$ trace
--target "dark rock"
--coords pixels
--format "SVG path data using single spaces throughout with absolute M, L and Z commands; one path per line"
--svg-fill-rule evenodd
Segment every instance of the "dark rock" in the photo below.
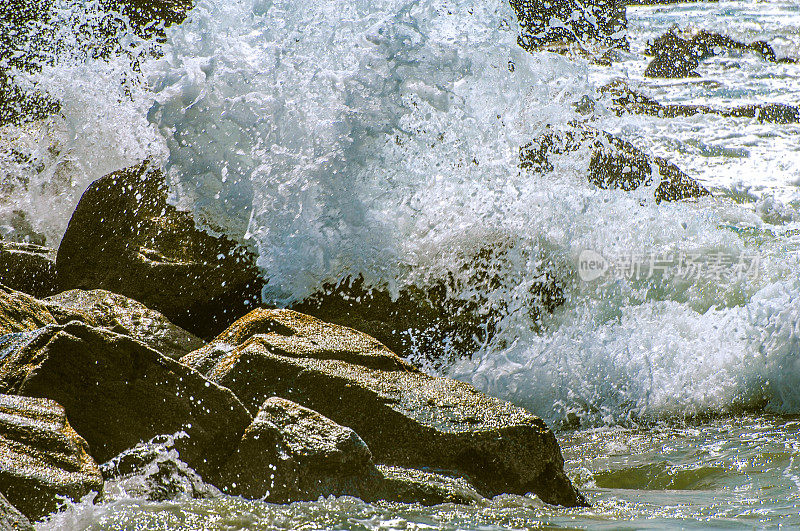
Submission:
M 727 112 L 721 112 L 722 115 L 737 117 L 748 117 L 757 119 L 760 122 L 765 122 L 783 124 L 800 122 L 800 108 L 786 104 L 772 103 L 774 104 L 756 105 L 749 105 L 735 108 Z
M 152 501 L 164 501 L 180 499 L 205 499 L 220 496 L 219 490 L 204 481 L 199 475 L 180 459 L 178 452 L 175 448 L 175 436 L 159 436 L 147 442 L 139 444 L 108 461 L 100 466 L 105 482 L 103 501 L 115 499 L 137 498 Z
M 10 289 L 0 283 L 0 336 L 13 333 L 24 332 L 37 329 L 50 324 L 56 324 L 56 320 L 45 303 L 27 294 Z
M 94 327 L 102 327 L 119 334 L 128 335 L 170 358 L 178 358 L 204 345 L 202 340 L 173 324 L 160 313 L 124 296 L 101 290 L 72 290 L 41 300 L 24 293 L 12 290 L 0 284 L 0 335 L 30 331 L 52 324 L 64 324 L 76 320 Z
M 86 442 L 72 428 L 67 420 L 64 408 L 51 400 L 18 396 L 0 395 L 0 490 L 12 504 L 29 518 L 35 520 L 57 509 L 59 504 L 57 495 L 77 500 L 92 491 L 101 492 L 103 487 L 103 478 L 97 465 L 89 454 Z
M 510 0 L 521 28 L 519 43 L 525 49 L 531 51 L 550 44 L 576 42 L 580 43 L 597 42 L 609 46 L 628 48 L 625 32 L 627 25 L 625 4 L 623 0 L 592 0 L 588 2 L 580 2 L 576 0 Z
M 564 282 L 554 261 L 543 254 L 531 257 L 529 252 L 515 249 L 512 241 L 496 241 L 471 252 L 466 251 L 453 257 L 453 262 L 458 264 L 458 270 L 442 278 L 434 278 L 403 289 L 393 298 L 387 290 L 366 288 L 360 278 L 346 280 L 337 285 L 326 285 L 318 292 L 292 307 L 296 311 L 314 316 L 326 321 L 356 329 L 376 338 L 395 352 L 407 357 L 422 358 L 435 367 L 471 354 L 496 335 L 503 319 L 510 313 L 509 297 L 492 297 L 493 293 L 514 282 L 515 268 L 506 265 L 512 260 L 534 263 L 539 275 L 524 295 L 525 300 L 513 300 L 512 307 L 526 308 L 537 331 L 541 329 L 544 317 L 564 303 Z M 459 298 L 462 293 L 470 294 L 472 298 Z
M 700 75 L 694 70 L 699 66 L 700 61 L 727 51 L 748 52 L 754 52 L 760 55 L 767 61 L 774 62 L 779 61 L 772 47 L 764 41 L 758 41 L 748 44 L 736 40 L 724 35 L 703 30 L 688 38 L 684 38 L 678 34 L 677 30 L 673 29 L 649 43 L 645 53 L 655 56 L 644 72 L 645 77 L 678 78 Z
M 43 118 L 57 111 L 59 104 L 37 90 L 23 90 L 14 81 L 10 73 L 14 68 L 29 72 L 37 70 L 43 58 L 39 50 L 46 50 L 49 35 L 41 29 L 41 21 L 48 20 L 53 0 L 4 0 L 0 6 L 0 119 L 0 125 L 14 124 Z
M 553 434 L 542 420 L 521 408 L 484 395 L 465 383 L 426 375 L 403 361 L 376 340 L 354 330 L 326 323 L 290 310 L 255 310 L 232 326 L 210 345 L 186 356 L 181 361 L 199 370 L 212 380 L 233 390 L 254 414 L 266 398 L 277 396 L 294 401 L 356 431 L 367 442 L 377 462 L 415 468 L 427 467 L 456 471 L 468 475 L 480 492 L 489 494 L 534 492 L 546 502 L 571 506 L 586 503 L 563 472 L 563 457 Z
M 191 436 L 180 440 L 178 446 L 181 458 L 201 474 L 221 464 L 232 450 L 251 420 L 250 415 L 231 392 L 208 381 L 195 371 L 162 355 L 131 338 L 74 321 L 65 325 L 50 325 L 29 334 L 26 340 L 5 354 L 0 365 L 0 392 L 26 396 L 50 398 L 63 405 L 73 426 L 89 443 L 92 456 L 99 462 L 104 462 L 138 443 L 162 434 L 171 434 L 183 430 Z
M 371 453 L 364 441 L 352 430 L 339 425 L 316 412 L 280 398 L 271 398 L 265 401 L 231 457 L 212 478 L 212 482 L 229 494 L 278 503 L 316 499 L 320 496 L 352 494 L 360 489 L 364 476 L 373 468 Z
M 92 326 L 105 328 L 113 332 L 129 336 L 141 342 L 162 354 L 175 359 L 203 346 L 206 342 L 173 324 L 162 314 L 130 298 L 103 290 L 70 290 L 48 298 L 45 301 L 57 321 L 62 324 L 75 319 L 83 321 Z
M 445 503 L 470 503 L 482 498 L 468 482 L 463 479 L 418 470 L 382 465 L 376 467 L 366 443 L 352 430 L 336 423 L 316 412 L 284 399 L 274 397 L 265 401 L 230 460 L 211 479 L 227 493 L 253 499 L 262 499 L 275 503 L 315 500 L 322 496 L 352 495 L 367 501 L 383 500 L 430 505 Z
M 110 174 L 92 183 L 83 195 L 71 219 L 58 251 L 57 262 L 60 289 L 102 289 L 128 296 L 162 313 L 173 323 L 202 337 L 212 337 L 257 304 L 263 284 L 252 253 L 223 236 L 215 237 L 197 228 L 191 214 L 179 211 L 167 203 L 167 190 L 162 173 L 145 163 L 135 167 Z
M 0 241 L 0 283 L 5 285 L 15 290 L 22 291 L 38 297 L 43 297 L 56 293 L 55 251 L 35 244 L 6 242 Z
M 467 480 L 459 477 L 452 477 L 432 472 L 385 465 L 377 465 L 377 469 L 381 477 L 381 486 L 375 491 L 378 495 L 376 499 L 380 499 L 402 503 L 419 503 L 423 505 L 436 505 L 445 503 L 468 504 L 484 499 Z
M 119 12 L 127 18 L 135 32 L 144 39 L 155 36 L 164 37 L 163 29 L 173 24 L 181 24 L 193 6 L 193 0 L 100 0 L 106 10 Z
M 34 528 L 28 519 L 21 513 L 0 493 L 0 529 L 11 531 L 34 531 Z
M 635 190 L 641 186 L 653 185 L 655 177 L 661 178 L 654 192 L 655 202 L 680 200 L 708 195 L 710 192 L 680 170 L 677 166 L 662 158 L 646 154 L 630 143 L 600 130 L 583 127 L 567 131 L 561 134 L 549 133 L 526 145 L 520 150 L 520 167 L 541 172 L 554 170 L 550 159 L 551 155 L 562 155 L 573 152 L 587 146 L 591 154 L 588 171 L 588 180 L 600 188 L 609 189 Z
M 682 116 L 692 116 L 696 114 L 713 114 L 731 117 L 745 117 L 754 118 L 761 122 L 777 123 L 782 124 L 800 122 L 800 109 L 794 106 L 776 103 L 770 104 L 741 106 L 731 109 L 720 109 L 701 105 L 661 104 L 657 101 L 633 90 L 625 83 L 621 81 L 616 81 L 600 88 L 600 93 L 610 95 L 614 111 L 618 114 L 629 113 L 671 118 Z

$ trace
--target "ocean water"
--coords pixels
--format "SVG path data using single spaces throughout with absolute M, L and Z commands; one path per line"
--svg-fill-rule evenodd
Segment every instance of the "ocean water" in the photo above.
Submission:
M 107 15 L 94 3 L 57 0 L 52 53 L 37 75 L 18 73 L 19 82 L 35 86 L 62 104 L 58 116 L 0 131 L 0 153 L 5 181 L 0 189 L 0 220 L 19 209 L 52 246 L 57 245 L 81 193 L 94 178 L 150 157 L 166 166 L 174 204 L 193 212 L 200 227 L 230 235 L 256 250 L 269 284 L 263 300 L 280 306 L 301 300 L 325 285 L 361 275 L 367 285 L 397 294 L 405 287 L 450 277 L 460 280 L 449 297 L 474 303 L 487 315 L 502 308 L 498 333 L 476 339 L 475 351 L 435 370 L 532 410 L 556 429 L 573 479 L 588 495 L 592 509 L 554 509 L 531 497 L 503 496 L 472 507 L 380 505 L 344 498 L 280 506 L 222 496 L 153 503 L 125 493 L 99 504 L 80 502 L 41 528 L 484 529 L 547 527 L 631 528 L 800 526 L 797 440 L 800 390 L 800 126 L 705 115 L 671 119 L 614 115 L 598 88 L 618 78 L 664 103 L 699 103 L 722 107 L 759 103 L 800 103 L 800 64 L 770 64 L 749 54 L 727 54 L 702 63 L 699 78 L 666 81 L 643 79 L 645 42 L 676 24 L 722 31 L 741 40 L 767 39 L 781 55 L 800 57 L 800 6 L 789 0 L 719 2 L 628 8 L 631 53 L 621 52 L 611 68 L 546 52 L 528 54 L 516 46 L 517 27 L 511 9 L 499 0 L 199 0 L 185 23 L 169 29 L 163 46 L 124 34 L 123 53 L 94 58 L 79 52 L 94 42 L 91 30 L 77 44 L 73 22 L 96 28 Z M 554 171 L 539 175 L 518 168 L 519 147 L 543 132 L 566 129 L 572 120 L 585 120 L 672 161 L 714 192 L 714 196 L 680 203 L 654 203 L 652 185 L 633 192 L 598 189 L 587 182 L 588 152 L 553 159 Z M 542 264 L 554 264 L 567 302 L 553 313 L 535 322 L 530 288 L 540 279 Z M 503 249 L 491 267 L 500 281 L 489 290 L 472 283 L 471 258 L 485 249 Z M 591 115 L 578 114 L 575 103 L 589 97 L 597 102 Z M 605 268 L 596 279 L 585 275 L 588 257 Z

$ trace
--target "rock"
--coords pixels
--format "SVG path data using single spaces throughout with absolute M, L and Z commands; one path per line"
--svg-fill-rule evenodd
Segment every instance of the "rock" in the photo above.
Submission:
M 276 503 L 315 500 L 322 496 L 352 495 L 367 501 L 383 500 L 428 505 L 444 503 L 468 503 L 483 499 L 466 480 L 418 470 L 383 465 L 375 466 L 366 443 L 352 430 L 336 423 L 316 412 L 284 399 L 273 397 L 265 401 L 230 460 L 211 478 L 226 493 Z
M 34 330 L 50 324 L 56 324 L 56 320 L 45 303 L 29 295 L 6 287 L 0 283 L 0 338 L 4 335 Z
M 239 320 L 209 345 L 184 357 L 181 361 L 207 375 L 209 379 L 229 387 L 254 414 L 266 398 L 279 396 L 316 411 L 337 423 L 355 430 L 369 446 L 376 460 L 381 463 L 416 468 L 426 467 L 455 471 L 468 475 L 480 492 L 488 494 L 535 492 L 546 502 L 571 506 L 586 503 L 563 472 L 563 457 L 553 434 L 542 420 L 521 408 L 482 394 L 466 383 L 425 375 L 402 360 L 373 338 L 351 329 L 330 324 L 290 310 L 267 310 L 259 309 Z
M 484 499 L 464 478 L 455 478 L 430 472 L 387 465 L 377 465 L 377 469 L 381 476 L 383 484 L 378 499 L 403 503 L 419 503 L 423 505 L 436 505 L 445 503 L 466 504 L 480 501 Z
M 667 118 L 672 118 L 680 116 L 692 116 L 696 114 L 713 114 L 730 117 L 745 117 L 754 118 L 761 122 L 779 123 L 780 124 L 800 122 L 800 109 L 794 106 L 776 103 L 770 104 L 741 106 L 730 109 L 721 109 L 700 105 L 684 105 L 678 104 L 662 105 L 657 101 L 632 89 L 625 83 L 621 81 L 616 81 L 599 88 L 600 92 L 611 97 L 612 109 L 619 115 L 626 113 L 642 114 Z
M 105 328 L 113 332 L 129 336 L 170 358 L 177 359 L 190 352 L 203 346 L 206 342 L 173 324 L 162 314 L 130 298 L 103 290 L 70 290 L 48 298 L 44 301 L 60 325 L 76 318 L 93 326 Z
M 250 415 L 231 392 L 207 380 L 195 371 L 160 354 L 132 338 L 74 321 L 64 325 L 50 325 L 28 334 L 27 338 L 5 354 L 0 365 L 0 392 L 26 396 L 49 398 L 63 405 L 72 425 L 89 443 L 91 454 L 98 462 L 104 462 L 138 443 L 162 434 L 172 434 L 182 430 L 191 435 L 177 444 L 181 458 L 201 474 L 221 464 L 232 450 L 251 420 Z
M 103 501 L 136 498 L 152 501 L 164 501 L 180 499 L 205 499 L 220 496 L 219 490 L 207 483 L 193 470 L 181 460 L 175 447 L 176 436 L 158 436 L 145 443 L 141 443 L 113 458 L 100 466 L 105 482 Z
M 758 41 L 748 44 L 736 40 L 724 35 L 703 30 L 693 35 L 689 38 L 685 38 L 678 34 L 677 29 L 673 29 L 648 44 L 645 54 L 655 56 L 644 72 L 645 77 L 676 78 L 699 76 L 695 70 L 702 60 L 722 53 L 726 51 L 748 52 L 754 52 L 760 55 L 766 60 L 772 62 L 778 61 L 773 49 L 769 44 L 763 41 Z
M 371 453 L 364 441 L 351 429 L 341 426 L 320 414 L 289 401 L 274 397 L 265 401 L 231 457 L 212 478 L 212 482 L 229 494 L 278 503 L 284 503 L 301 500 L 314 500 L 321 496 L 352 494 L 359 490 L 365 474 L 373 468 Z
M 162 313 L 175 324 L 202 337 L 212 337 L 257 304 L 263 284 L 253 254 L 223 236 L 215 237 L 197 228 L 191 214 L 179 211 L 167 203 L 167 190 L 162 173 L 145 164 L 110 174 L 92 183 L 83 195 L 71 219 L 58 251 L 57 266 L 60 289 L 103 289 L 130 297 Z
M 655 188 L 654 195 L 656 202 L 678 200 L 702 197 L 711 193 L 667 160 L 646 154 L 630 143 L 605 132 L 590 128 L 583 127 L 567 131 L 560 134 L 548 133 L 520 149 L 520 167 L 541 172 L 554 170 L 549 156 L 568 154 L 588 145 L 591 155 L 587 174 L 590 182 L 601 188 L 610 189 L 634 190 L 642 186 L 651 186 L 657 177 L 661 180 Z
M 0 492 L 0 529 L 11 531 L 35 531 L 29 520 L 12 505 L 7 500 Z
M 119 12 L 129 20 L 137 34 L 145 39 L 154 36 L 164 38 L 163 29 L 173 24 L 181 24 L 193 6 L 193 0 L 100 0 L 106 10 Z
M 521 28 L 518 43 L 525 49 L 531 51 L 550 44 L 576 42 L 581 43 L 596 42 L 609 46 L 627 48 L 628 44 L 625 33 L 627 26 L 625 0 L 593 0 L 589 2 L 580 2 L 576 0 L 510 0 Z
M 0 395 L 0 490 L 12 504 L 29 518 L 35 520 L 57 509 L 59 504 L 58 495 L 77 500 L 92 491 L 101 492 L 103 487 L 103 478 L 97 465 L 89 455 L 86 441 L 73 430 L 68 421 L 63 407 L 51 400 L 18 396 Z
M 38 297 L 45 297 L 56 292 L 55 251 L 35 244 L 7 242 L 0 241 L 0 282 L 12 289 L 25 292 Z
M 202 340 L 173 324 L 161 314 L 129 298 L 102 290 L 70 290 L 44 300 L 39 300 L 24 293 L 12 290 L 0 284 L 0 335 L 30 331 L 52 324 L 65 324 L 75 319 L 93 327 L 102 327 L 119 334 L 128 335 L 170 358 L 178 358 L 204 345 Z
M 456 272 L 403 288 L 395 298 L 386 290 L 366 288 L 360 278 L 349 278 L 337 285 L 325 285 L 316 293 L 292 307 L 296 311 L 308 314 L 333 323 L 354 328 L 376 338 L 395 352 L 437 367 L 461 357 L 469 356 L 494 337 L 505 317 L 513 310 L 508 307 L 510 296 L 492 296 L 509 285 L 518 286 L 526 278 L 513 278 L 520 273 L 508 262 L 526 260 L 539 274 L 527 291 L 517 295 L 525 300 L 514 300 L 512 306 L 526 309 L 538 332 L 543 325 L 543 319 L 565 302 L 564 287 L 567 281 L 558 273 L 562 270 L 550 257 L 515 248 L 512 240 L 498 240 L 472 250 L 466 250 L 453 257 L 453 262 L 458 264 Z M 471 298 L 458 298 L 462 294 L 469 294 Z

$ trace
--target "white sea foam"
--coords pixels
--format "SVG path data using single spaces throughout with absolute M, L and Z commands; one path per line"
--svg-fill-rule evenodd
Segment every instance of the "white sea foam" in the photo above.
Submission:
M 200 223 L 253 243 L 269 282 L 265 300 L 283 305 L 302 299 L 327 283 L 361 275 L 367 284 L 397 292 L 405 286 L 451 275 L 470 278 L 467 258 L 486 246 L 510 249 L 496 265 L 501 282 L 488 293 L 474 293 L 469 282 L 451 297 L 478 300 L 486 312 L 500 300 L 510 310 L 497 337 L 448 372 L 492 393 L 524 405 L 555 423 L 579 417 L 591 423 L 614 423 L 653 417 L 729 411 L 744 406 L 798 414 L 797 377 L 799 307 L 797 209 L 778 198 L 758 200 L 737 188 L 722 197 L 681 204 L 653 203 L 651 186 L 631 193 L 596 189 L 586 181 L 587 152 L 556 159 L 554 171 L 540 176 L 518 170 L 519 147 L 550 127 L 556 129 L 579 117 L 572 104 L 597 89 L 586 63 L 547 53 L 527 54 L 517 47 L 513 13 L 504 3 L 463 0 L 354 0 L 238 1 L 200 0 L 183 25 L 169 29 L 163 57 L 142 62 L 140 82 L 122 96 L 119 86 L 125 76 L 139 76 L 119 61 L 60 62 L 36 79 L 64 104 L 46 127 L 64 132 L 63 159 L 79 168 L 75 191 L 102 173 L 150 155 L 166 160 L 174 203 L 195 212 Z M 759 278 L 603 279 L 582 285 L 574 265 L 585 248 L 610 256 L 670 253 L 761 255 Z M 546 322 L 543 333 L 534 333 L 528 304 L 542 258 L 558 263 L 568 301 Z M 53 235 L 62 229 L 78 194 L 59 189 L 17 197 Z M 35 174 L 45 188 L 56 187 L 55 164 L 46 154 L 47 142 L 30 140 L 53 171 Z M 599 108 L 600 123 L 636 130 L 642 119 L 629 117 L 615 122 Z M 58 197 L 63 206 L 45 211 L 43 197 Z M 696 119 L 733 128 L 731 123 L 707 117 Z

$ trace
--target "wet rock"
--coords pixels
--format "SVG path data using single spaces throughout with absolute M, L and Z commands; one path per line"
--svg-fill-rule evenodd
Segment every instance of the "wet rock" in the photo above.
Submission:
M 484 499 L 467 480 L 459 477 L 452 477 L 432 472 L 387 465 L 377 465 L 377 469 L 381 476 L 382 486 L 376 491 L 379 499 L 403 503 L 419 503 L 423 505 L 436 505 L 445 503 L 468 504 Z
M 615 81 L 599 89 L 601 93 L 610 96 L 612 103 L 612 109 L 619 115 L 625 113 L 642 114 L 666 118 L 670 118 L 700 114 L 713 114 L 730 117 L 743 117 L 754 118 L 761 122 L 778 123 L 778 124 L 793 123 L 800 121 L 800 107 L 776 103 L 770 104 L 740 106 L 732 109 L 721 109 L 703 105 L 661 104 L 657 101 L 632 89 L 625 83 L 621 81 Z
M 110 174 L 92 183 L 82 197 L 71 219 L 58 251 L 57 262 L 60 289 L 103 289 L 130 297 L 162 313 L 175 324 L 201 337 L 212 337 L 257 304 L 263 284 L 252 253 L 223 236 L 216 237 L 196 228 L 192 214 L 180 211 L 167 203 L 167 190 L 162 173 L 145 164 Z
M 315 500 L 320 496 L 354 494 L 360 490 L 365 475 L 373 468 L 370 451 L 365 443 L 353 430 L 339 425 L 316 412 L 280 398 L 271 398 L 265 401 L 228 462 L 213 476 L 212 482 L 229 494 L 281 503 L 302 500 Z
M 56 497 L 61 496 L 77 500 L 92 491 L 101 492 L 103 487 L 103 478 L 97 465 L 89 455 L 86 441 L 78 435 L 67 420 L 64 408 L 51 400 L 18 396 L 0 395 L 0 490 L 11 503 L 31 520 L 35 520 L 57 509 L 60 502 Z
M 105 328 L 113 332 L 129 336 L 143 343 L 162 354 L 175 359 L 203 346 L 206 342 L 173 324 L 162 314 L 130 298 L 103 290 L 70 290 L 48 298 L 44 301 L 60 325 L 76 318 L 93 326 Z
M 585 503 L 563 471 L 563 457 L 553 434 L 542 420 L 521 408 L 484 395 L 465 383 L 428 376 L 406 363 L 373 338 L 351 329 L 330 324 L 290 310 L 255 310 L 234 324 L 209 345 L 184 357 L 181 361 L 199 370 L 212 380 L 232 390 L 254 414 L 266 398 L 278 396 L 314 410 L 337 423 L 355 430 L 366 442 L 378 462 L 407 467 L 452 470 L 468 475 L 479 491 L 489 494 L 534 492 L 547 502 L 571 506 Z
M 504 318 L 512 311 L 509 306 L 526 309 L 537 332 L 542 329 L 546 317 L 565 302 L 564 289 L 566 282 L 558 272 L 562 270 L 553 260 L 541 253 L 516 248 L 513 241 L 499 239 L 477 249 L 460 251 L 454 254 L 450 263 L 459 264 L 450 274 L 420 282 L 402 289 L 395 298 L 386 290 L 365 287 L 362 278 L 346 279 L 337 285 L 328 284 L 316 293 L 292 307 L 296 311 L 314 316 L 326 321 L 356 329 L 376 338 L 395 352 L 436 367 L 447 364 L 455 359 L 470 355 L 496 335 Z M 524 273 L 534 270 L 539 273 L 526 291 L 511 295 L 492 296 L 527 280 L 509 262 L 528 262 L 531 266 Z M 461 298 L 461 294 L 469 294 L 470 298 Z
M 352 495 L 367 501 L 383 500 L 430 505 L 445 503 L 470 503 L 482 498 L 466 480 L 429 472 L 392 466 L 375 465 L 366 443 L 352 430 L 336 423 L 316 412 L 284 399 L 273 397 L 266 400 L 231 458 L 211 479 L 225 492 L 253 499 L 262 499 L 276 503 L 315 500 L 322 496 Z
M 56 320 L 45 303 L 29 295 L 9 288 L 0 283 L 0 336 L 9 334 L 34 330 L 50 324 L 56 324 Z
M 550 156 L 568 154 L 583 148 L 591 150 L 590 160 L 587 174 L 590 182 L 601 188 L 631 191 L 643 186 L 651 186 L 659 179 L 654 191 L 654 197 L 657 203 L 663 201 L 671 201 L 702 197 L 711 193 L 667 160 L 646 154 L 628 142 L 602 131 L 585 127 L 580 127 L 560 133 L 547 133 L 520 149 L 520 166 L 524 169 L 543 172 L 554 170 Z
M 193 0 L 100 0 L 106 10 L 118 12 L 125 16 L 132 25 L 135 32 L 143 38 L 148 38 L 153 36 L 164 37 L 163 29 L 173 24 L 181 24 L 193 6 Z
M 33 332 L 6 353 L 0 365 L 0 392 L 25 396 L 49 398 L 63 405 L 72 425 L 89 443 L 92 456 L 99 462 L 104 462 L 138 443 L 162 434 L 171 434 L 184 430 L 189 436 L 177 444 L 181 458 L 201 474 L 223 462 L 250 423 L 250 415 L 231 392 L 207 380 L 193 370 L 160 354 L 132 338 L 74 321 L 64 325 L 50 325 Z
M 35 244 L 7 242 L 0 241 L 0 282 L 12 289 L 25 292 L 38 297 L 44 297 L 55 293 L 57 289 L 55 263 L 55 251 Z
M 164 501 L 180 499 L 204 499 L 220 496 L 219 490 L 204 481 L 199 475 L 180 459 L 178 452 L 175 448 L 176 436 L 159 436 L 147 442 L 139 444 L 108 461 L 100 466 L 105 482 L 103 500 L 134 498 L 146 499 L 152 501 Z
M 33 531 L 34 529 L 29 520 L 12 505 L 8 502 L 4 496 L 0 492 L 0 529 L 12 531 Z
M 555 43 L 565 43 L 576 42 L 583 43 L 596 42 L 609 46 L 628 48 L 625 32 L 627 26 L 625 2 L 621 0 L 593 0 L 589 2 L 581 2 L 574 0 L 510 0 L 521 29 L 518 43 L 525 49 L 531 51 Z
M 649 63 L 644 73 L 645 77 L 673 78 L 695 77 L 699 75 L 695 70 L 701 61 L 710 57 L 731 51 L 742 52 L 753 52 L 759 54 L 767 61 L 774 62 L 779 61 L 772 47 L 764 41 L 756 41 L 749 44 L 741 42 L 724 35 L 703 30 L 687 38 L 679 35 L 677 30 L 673 29 L 649 43 L 645 53 L 655 58 Z

